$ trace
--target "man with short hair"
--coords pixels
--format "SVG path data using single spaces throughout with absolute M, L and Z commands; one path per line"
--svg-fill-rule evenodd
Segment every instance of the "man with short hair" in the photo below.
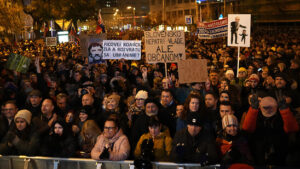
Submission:
M 7 101 L 4 105 L 3 111 L 1 116 L 0 117 L 0 138 L 3 138 L 7 132 L 14 124 L 14 117 L 18 110 L 18 106 L 17 108 L 15 101 L 14 101 L 10 100 L 12 101 Z
M 212 164 L 216 164 L 218 160 L 218 155 L 217 150 L 214 139 L 210 133 L 203 127 L 203 122 L 199 114 L 194 112 L 189 115 L 187 122 L 188 124 L 186 128 L 177 132 L 173 140 L 172 147 L 171 155 L 171 159 L 175 162 L 180 163 L 199 163 L 202 165 Z
M 52 111 L 54 111 L 54 104 L 52 100 L 50 99 L 44 99 L 44 101 L 42 103 L 41 112 L 42 110 L 41 120 L 47 123 L 49 127 L 52 127 L 53 122 L 54 122 L 58 119 L 58 115 Z
M 170 131 L 171 137 L 173 137 L 176 131 L 176 107 L 177 105 L 174 99 L 172 92 L 168 89 L 164 89 L 163 91 L 162 89 L 161 96 L 159 110 L 158 117 L 161 122 L 168 127 Z
M 67 100 L 68 102 L 67 97 L 68 97 L 67 94 L 63 93 L 59 93 L 56 97 L 57 102 L 56 100 L 56 102 L 58 110 L 58 114 L 63 117 L 65 116 L 69 109 L 69 106 Z
M 97 160 L 108 160 L 117 161 L 126 160 L 130 153 L 130 145 L 127 137 L 122 133 L 124 132 L 120 129 L 120 125 L 118 121 L 112 118 L 110 118 L 105 121 L 103 129 L 103 133 L 99 136 L 98 135 L 97 141 L 94 147 L 91 152 L 91 155 L 92 159 Z

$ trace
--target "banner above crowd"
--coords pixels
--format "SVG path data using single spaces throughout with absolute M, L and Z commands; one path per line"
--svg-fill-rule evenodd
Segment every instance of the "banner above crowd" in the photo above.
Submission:
M 173 62 L 177 62 L 180 60 L 185 60 L 186 57 L 185 52 L 185 38 L 184 31 L 175 30 L 173 31 L 145 31 L 144 33 L 145 37 L 146 63 L 162 63 Z
M 198 29 L 198 38 L 201 39 L 211 39 L 215 38 L 226 37 L 227 36 L 227 32 L 228 26 L 227 28 L 228 23 L 228 19 L 226 18 L 218 20 L 217 20 L 210 22 L 202 23 L 198 23 L 197 27 Z
M 141 58 L 141 41 L 127 40 L 104 40 L 103 43 L 103 59 L 116 59 L 135 60 L 140 60 Z

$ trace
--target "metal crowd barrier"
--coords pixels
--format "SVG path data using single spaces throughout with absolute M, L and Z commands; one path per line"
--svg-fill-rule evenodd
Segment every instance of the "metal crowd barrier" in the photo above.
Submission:
M 37 156 L 33 157 L 27 156 L 0 156 L 0 169 L 134 169 L 133 161 L 128 160 L 124 161 L 96 161 L 91 159 L 75 158 L 61 158 L 43 157 Z M 221 165 L 217 165 L 201 167 L 200 164 L 195 164 L 185 163 L 183 164 L 167 162 L 153 162 L 153 169 L 219 169 Z

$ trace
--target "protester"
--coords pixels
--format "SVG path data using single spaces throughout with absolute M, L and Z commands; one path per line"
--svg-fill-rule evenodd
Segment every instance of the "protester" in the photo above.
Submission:
M 119 123 L 114 119 L 107 119 L 104 124 L 104 129 L 103 133 L 99 136 L 98 135 L 97 141 L 94 147 L 91 152 L 91 155 L 92 159 L 99 160 L 107 160 L 118 161 L 127 159 L 130 153 L 130 145 L 128 140 L 126 136 L 124 135 Z

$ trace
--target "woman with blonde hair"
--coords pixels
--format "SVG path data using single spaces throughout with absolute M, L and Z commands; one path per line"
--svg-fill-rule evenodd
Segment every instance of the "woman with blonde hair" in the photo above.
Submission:
M 99 127 L 94 120 L 87 120 L 83 125 L 79 137 L 79 147 L 80 151 L 78 153 L 79 156 L 85 158 L 90 158 L 91 156 L 91 151 L 95 144 L 97 140 L 97 138 L 101 133 L 101 131 Z

